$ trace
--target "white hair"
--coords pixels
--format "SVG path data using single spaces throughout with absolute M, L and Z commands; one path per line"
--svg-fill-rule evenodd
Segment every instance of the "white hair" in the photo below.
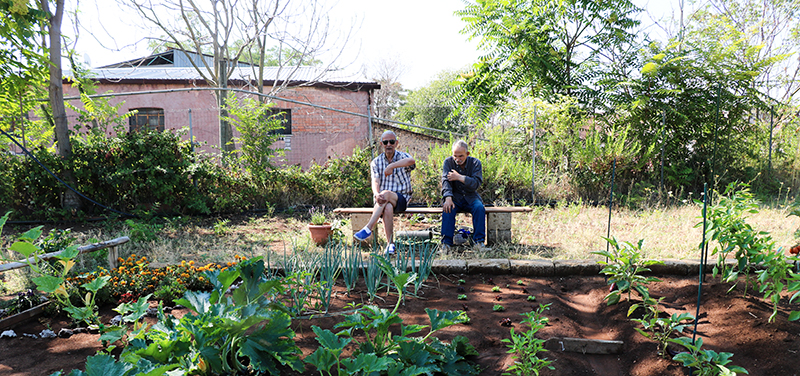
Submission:
M 468 144 L 463 140 L 458 140 L 453 144 L 452 149 L 453 150 L 455 150 L 459 148 L 463 148 L 464 150 L 468 152 L 469 150 Z

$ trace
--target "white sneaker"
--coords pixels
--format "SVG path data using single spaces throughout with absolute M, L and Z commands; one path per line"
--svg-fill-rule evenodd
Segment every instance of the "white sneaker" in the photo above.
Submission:
M 396 254 L 395 245 L 394 243 L 389 243 L 386 248 L 385 251 L 385 255 L 387 256 L 391 256 Z

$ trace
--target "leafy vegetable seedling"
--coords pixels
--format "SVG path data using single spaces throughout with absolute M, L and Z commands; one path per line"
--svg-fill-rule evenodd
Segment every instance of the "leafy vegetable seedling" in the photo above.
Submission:
M 462 285 L 466 283 L 467 282 L 463 279 L 459 279 L 457 282 L 457 284 Z
M 458 300 L 467 300 L 467 295 L 465 294 L 459 294 L 457 297 Z
M 494 286 L 491 291 L 494 292 L 500 292 L 501 290 L 499 286 Z
M 523 286 L 524 284 L 525 283 L 521 280 L 519 280 L 515 283 L 517 283 L 517 285 Z
M 530 294 L 527 298 L 527 301 L 535 301 L 536 299 L 536 297 L 531 295 Z
M 505 307 L 499 304 L 497 304 L 493 306 L 493 311 L 498 312 L 500 312 L 505 311 Z

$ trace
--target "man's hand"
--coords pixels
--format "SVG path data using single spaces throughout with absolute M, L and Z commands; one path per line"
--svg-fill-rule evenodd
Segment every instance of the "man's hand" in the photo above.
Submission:
M 388 176 L 392 175 L 394 168 L 392 165 L 392 164 L 387 165 L 387 166 L 384 171 L 384 175 L 388 177 Z
M 388 201 L 386 197 L 381 193 L 379 193 L 374 195 L 374 199 L 377 204 L 382 205 Z
M 463 183 L 465 179 L 465 177 L 457 172 L 456 170 L 452 169 L 447 175 L 447 180 L 450 181 L 459 181 Z
M 445 198 L 445 201 L 443 205 L 443 211 L 449 214 L 454 207 L 454 204 L 452 200 L 452 197 L 449 196 Z

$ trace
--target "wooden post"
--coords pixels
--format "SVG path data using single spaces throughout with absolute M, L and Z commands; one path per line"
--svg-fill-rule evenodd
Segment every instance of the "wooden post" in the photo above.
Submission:
M 108 259 L 109 269 L 112 270 L 116 268 L 117 267 L 118 253 L 117 248 L 118 247 L 114 246 L 109 248 L 107 257 Z

